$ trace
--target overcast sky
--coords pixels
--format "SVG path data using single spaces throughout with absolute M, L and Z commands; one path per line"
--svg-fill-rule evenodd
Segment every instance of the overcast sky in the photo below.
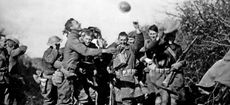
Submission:
M 99 27 L 102 31 L 103 37 L 110 43 L 115 40 L 119 32 L 124 31 L 128 32 L 133 29 L 132 25 L 132 21 L 137 20 L 139 21 L 141 25 L 148 24 L 152 24 L 158 21 L 163 20 L 166 16 L 164 11 L 171 11 L 175 12 L 176 3 L 179 3 L 184 0 L 0 0 L 0 28 L 5 28 L 5 32 L 10 35 L 12 35 L 17 38 L 19 38 L 20 42 L 28 46 L 27 54 L 33 57 L 41 57 L 44 51 L 48 47 L 46 44 L 49 37 L 55 35 L 62 37 L 62 30 L 64 29 L 64 25 L 67 19 L 74 18 L 82 23 L 82 27 L 95 26 Z M 128 13 L 123 13 L 119 10 L 118 5 L 121 1 L 127 1 L 131 6 L 131 11 Z

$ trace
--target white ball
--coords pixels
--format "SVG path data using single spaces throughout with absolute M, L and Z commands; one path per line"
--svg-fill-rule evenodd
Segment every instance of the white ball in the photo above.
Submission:
M 125 1 L 123 1 L 119 3 L 119 7 L 122 12 L 129 12 L 131 9 L 131 7 L 129 3 Z

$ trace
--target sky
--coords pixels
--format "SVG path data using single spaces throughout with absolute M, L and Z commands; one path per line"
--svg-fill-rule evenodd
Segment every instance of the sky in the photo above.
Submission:
M 82 27 L 97 26 L 102 32 L 103 37 L 110 43 L 116 40 L 117 36 L 119 32 L 124 31 L 128 32 L 134 29 L 132 25 L 132 21 L 138 21 L 142 25 L 150 25 L 159 22 L 163 21 L 167 16 L 164 12 L 176 12 L 175 8 L 177 3 L 180 3 L 184 0 L 0 0 L 0 27 L 5 29 L 5 34 L 10 35 L 14 37 L 19 39 L 20 43 L 28 46 L 27 54 L 32 57 L 42 57 L 43 53 L 48 47 L 46 44 L 50 36 L 56 35 L 62 38 L 65 38 L 62 34 L 64 27 L 65 22 L 70 18 L 73 18 L 79 21 L 82 25 Z M 124 13 L 119 10 L 119 3 L 122 1 L 126 1 L 131 5 L 131 9 L 128 13 Z

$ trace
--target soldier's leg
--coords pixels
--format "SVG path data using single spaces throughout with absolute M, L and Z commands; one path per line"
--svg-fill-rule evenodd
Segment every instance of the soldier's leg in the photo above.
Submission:
M 79 79 L 77 83 L 78 84 L 74 84 L 76 85 L 75 90 L 79 93 L 74 96 L 78 99 L 79 103 L 84 104 L 91 102 L 89 95 L 90 95 L 89 88 L 87 81 L 87 78 L 85 74 L 84 75 L 82 74 L 80 75 L 79 73 Z
M 58 90 L 58 98 L 57 105 L 73 105 L 74 103 L 74 99 L 73 95 L 74 91 L 73 80 L 68 80 L 66 78 L 60 86 L 57 86 Z
M 170 99 L 171 103 L 170 101 L 171 105 L 177 105 L 178 96 L 174 95 L 175 94 L 170 94 Z
M 41 86 L 42 91 L 42 95 L 44 98 L 43 105 L 55 105 L 57 100 L 57 90 L 56 85 L 55 87 L 52 83 L 52 80 L 51 79 L 47 79 L 46 84 L 45 86 Z
M 129 87 L 122 87 L 120 91 L 121 99 L 126 98 L 133 98 L 134 96 L 134 89 Z M 132 105 L 132 101 L 130 100 L 122 100 L 122 104 L 125 105 Z
M 184 92 L 182 88 L 183 88 L 184 84 L 184 78 L 182 73 L 177 73 L 173 81 L 169 86 L 169 89 L 181 95 L 180 96 L 180 97 L 178 95 L 170 94 L 171 105 L 177 105 L 177 100 L 179 100 L 179 98 L 182 99 L 183 97 L 183 93 L 184 95 L 183 91 Z
M 157 96 L 155 100 L 155 105 L 161 105 L 162 100 L 160 96 Z
M 5 93 L 7 86 L 6 88 L 6 84 L 0 84 L 0 104 L 3 105 L 4 105 Z
M 10 91 L 9 86 L 7 86 L 4 92 L 5 96 L 4 99 L 4 103 L 5 105 L 9 105 L 10 103 Z
M 167 91 L 163 90 L 160 91 L 161 101 L 161 105 L 167 105 L 169 102 L 169 93 Z
M 146 82 L 149 94 L 152 93 L 156 92 L 155 91 L 155 87 L 152 82 L 151 79 L 151 75 L 150 77 L 149 72 L 146 76 Z

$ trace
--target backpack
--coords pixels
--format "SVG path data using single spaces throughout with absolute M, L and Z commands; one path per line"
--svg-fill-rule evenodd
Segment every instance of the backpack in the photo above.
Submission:
M 113 60 L 113 67 L 114 69 L 118 69 L 126 65 L 128 61 L 128 56 L 125 52 L 126 49 L 124 49 L 118 54 L 117 54 Z

